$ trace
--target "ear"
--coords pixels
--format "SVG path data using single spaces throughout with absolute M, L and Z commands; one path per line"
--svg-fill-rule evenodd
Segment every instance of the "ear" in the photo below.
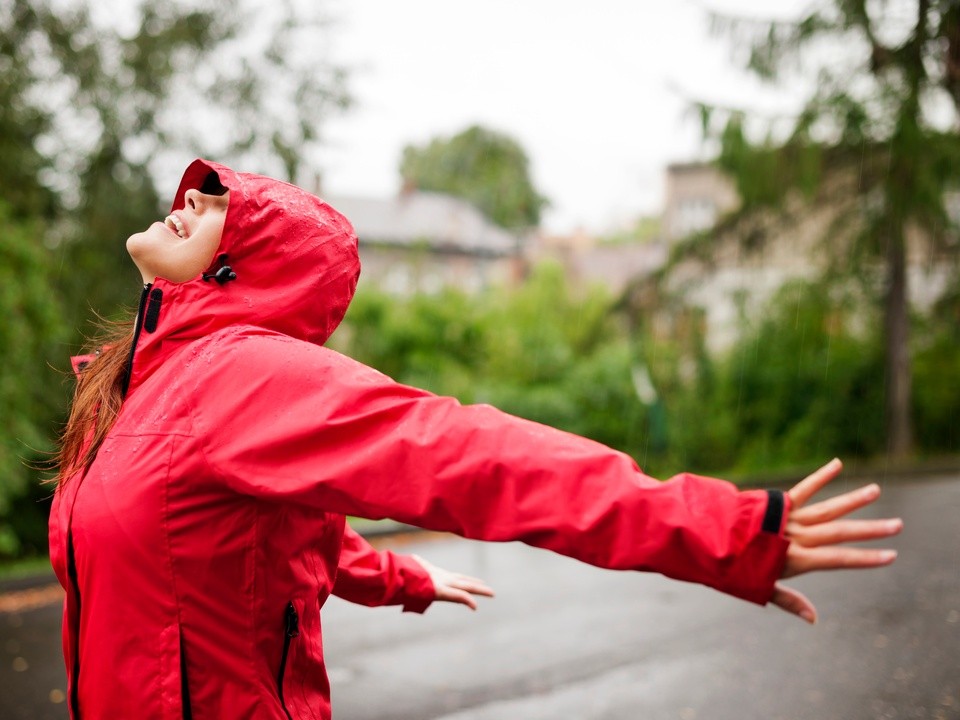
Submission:
M 82 372 L 90 362 L 94 360 L 96 356 L 95 354 L 87 354 L 83 355 L 71 356 L 71 363 L 76 379 L 79 381 Z

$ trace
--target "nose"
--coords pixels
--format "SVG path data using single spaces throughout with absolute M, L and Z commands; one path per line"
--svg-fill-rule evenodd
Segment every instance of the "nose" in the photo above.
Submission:
M 202 212 L 205 206 L 205 199 L 203 194 L 197 189 L 188 189 L 184 195 L 185 207 L 193 210 L 198 213 Z

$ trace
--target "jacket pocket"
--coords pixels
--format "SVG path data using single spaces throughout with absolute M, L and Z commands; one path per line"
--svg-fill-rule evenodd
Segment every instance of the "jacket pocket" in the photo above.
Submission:
M 181 692 L 182 714 L 183 720 L 192 720 L 192 709 L 190 699 L 187 672 L 186 654 L 183 635 L 181 630 L 179 641 L 179 653 Z
M 278 697 L 283 710 L 289 720 L 292 720 L 292 716 L 286 706 L 283 693 L 284 687 L 284 677 L 291 644 L 293 639 L 299 636 L 299 616 L 295 606 L 291 600 L 287 605 L 284 613 L 283 632 L 284 630 L 283 646 L 277 678 Z

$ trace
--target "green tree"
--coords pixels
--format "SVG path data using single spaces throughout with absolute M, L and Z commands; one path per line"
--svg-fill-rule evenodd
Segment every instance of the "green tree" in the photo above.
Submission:
M 522 230 L 538 226 L 541 212 L 548 201 L 536 191 L 529 174 L 529 161 L 522 147 L 513 139 L 501 133 L 478 126 L 473 126 L 451 137 L 439 137 L 420 147 L 410 145 L 404 148 L 399 171 L 404 184 L 424 190 L 448 193 L 468 200 L 498 225 L 513 230 Z
M 916 230 L 936 249 L 956 229 L 945 207 L 946 194 L 960 185 L 960 137 L 957 133 L 960 94 L 960 5 L 953 0 L 920 0 L 893 5 L 862 0 L 830 0 L 795 21 L 770 22 L 714 16 L 715 29 L 733 38 L 736 47 L 745 49 L 745 66 L 759 77 L 772 82 L 795 76 L 804 61 L 816 60 L 816 49 L 831 48 L 832 64 L 820 67 L 815 88 L 783 142 L 774 140 L 775 133 L 756 143 L 744 128 L 749 119 L 742 113 L 704 109 L 705 127 L 720 139 L 720 165 L 736 178 L 746 208 L 779 205 L 792 193 L 801 192 L 810 200 L 838 202 L 835 182 L 843 178 L 850 189 L 843 217 L 852 222 L 831 228 L 826 246 L 842 266 L 880 264 L 886 272 L 882 290 L 884 311 L 887 445 L 892 456 L 907 456 L 914 446 L 911 419 L 912 396 L 907 274 L 907 239 Z
M 43 234 L 40 222 L 15 219 L 7 203 L 0 201 L 0 226 L 2 233 L 0 244 L 0 346 L 4 348 L 3 371 L 0 375 L 0 417 L 4 418 L 4 432 L 0 437 L 0 555 L 10 551 L 10 541 L 3 542 L 2 519 L 11 497 L 23 490 L 33 473 L 31 466 L 44 460 L 52 448 L 53 422 L 63 405 L 61 381 L 47 360 L 64 351 L 68 331 L 58 299 L 52 291 L 52 265 L 49 252 L 42 242 Z
M 13 162 L 4 164 L 0 187 L 21 186 L 24 172 L 52 192 L 63 207 L 52 242 L 60 244 L 63 264 L 72 270 L 61 280 L 68 310 L 77 310 L 76 320 L 90 306 L 111 315 L 137 279 L 123 251 L 123 239 L 163 212 L 153 180 L 158 169 L 170 168 L 165 194 L 185 159 L 198 153 L 284 176 L 293 181 L 310 177 L 310 159 L 320 141 L 323 119 L 348 105 L 344 69 L 329 62 L 320 50 L 329 25 L 322 15 L 288 0 L 265 7 L 249 1 L 237 4 L 228 11 L 212 0 L 145 0 L 127 5 L 113 17 L 104 17 L 91 0 L 56 3 L 47 0 L 11 0 L 0 14 L 0 42 L 8 72 L 0 83 L 4 101 L 0 114 L 5 144 L 17 143 L 34 155 L 18 172 Z
M 402 382 L 471 402 L 488 402 L 510 413 L 586 436 L 632 453 L 641 449 L 646 411 L 637 398 L 632 379 L 635 359 L 629 342 L 611 309 L 611 299 L 603 287 L 578 295 L 571 293 L 560 266 L 539 265 L 521 288 L 500 287 L 475 296 L 449 287 L 438 294 L 396 298 L 368 288 L 357 295 L 341 327 L 330 341 L 336 347 Z

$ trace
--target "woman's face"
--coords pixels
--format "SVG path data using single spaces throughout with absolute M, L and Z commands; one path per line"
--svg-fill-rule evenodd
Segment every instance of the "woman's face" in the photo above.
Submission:
M 177 283 L 195 278 L 211 265 L 220 243 L 229 202 L 229 191 L 222 195 L 204 194 L 194 188 L 185 193 L 185 208 L 174 211 L 162 222 L 156 222 L 144 231 L 130 236 L 126 243 L 127 251 L 140 271 L 145 283 L 151 283 L 158 277 Z

